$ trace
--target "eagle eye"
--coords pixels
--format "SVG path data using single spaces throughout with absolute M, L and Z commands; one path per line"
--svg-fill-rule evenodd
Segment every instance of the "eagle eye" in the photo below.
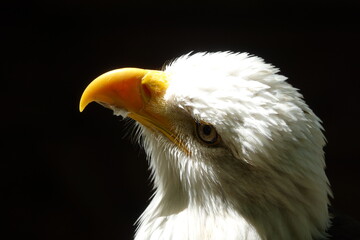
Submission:
M 196 132 L 199 139 L 204 143 L 208 145 L 213 146 L 219 143 L 220 141 L 220 137 L 215 128 L 211 125 L 204 122 L 196 122 Z

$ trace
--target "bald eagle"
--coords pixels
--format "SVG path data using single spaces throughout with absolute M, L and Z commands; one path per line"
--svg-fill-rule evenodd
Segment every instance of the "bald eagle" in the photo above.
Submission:
M 115 115 L 134 119 L 139 131 L 139 137 L 148 157 L 155 190 L 151 202 L 139 219 L 135 239 L 192 240 L 251 240 L 260 239 L 299 240 L 322 239 L 327 237 L 326 230 L 330 223 L 328 208 L 331 193 L 328 180 L 324 171 L 325 165 L 323 148 L 325 144 L 321 122 L 304 101 L 301 94 L 286 81 L 286 77 L 279 74 L 279 70 L 258 57 L 245 53 L 216 52 L 212 53 L 190 53 L 173 60 L 160 71 L 135 68 L 122 68 L 105 73 L 90 83 L 83 93 L 80 102 L 80 112 L 93 100 L 113 110 Z

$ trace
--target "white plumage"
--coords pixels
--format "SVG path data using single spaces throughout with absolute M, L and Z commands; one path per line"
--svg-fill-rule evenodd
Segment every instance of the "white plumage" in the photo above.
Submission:
M 182 149 L 161 132 L 139 124 L 141 140 L 148 157 L 156 191 L 150 204 L 139 219 L 135 240 L 168 240 L 172 239 L 211 240 L 225 239 L 230 240 L 269 240 L 277 239 L 281 240 L 296 239 L 300 240 L 320 239 L 326 237 L 325 231 L 329 225 L 328 198 L 331 194 L 328 181 L 324 171 L 325 165 L 323 147 L 325 142 L 320 121 L 302 99 L 302 95 L 286 81 L 286 77 L 279 74 L 279 70 L 257 57 L 251 56 L 245 53 L 218 52 L 189 54 L 176 59 L 164 68 L 168 83 L 165 94 L 161 97 L 161 114 L 172 123 L 172 131 L 190 153 Z M 211 125 L 218 136 L 218 142 L 209 144 L 200 139 L 197 133 L 199 124 Z M 118 111 L 118 106 L 106 105 L 126 118 L 126 110 Z M 208 135 L 210 127 L 203 132 Z

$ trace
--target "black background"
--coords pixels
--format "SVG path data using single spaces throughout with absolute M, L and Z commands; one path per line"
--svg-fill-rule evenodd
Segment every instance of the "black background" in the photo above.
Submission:
M 81 115 L 78 110 L 78 103 L 83 90 L 92 79 L 106 71 L 126 66 L 159 69 L 165 61 L 192 51 L 245 51 L 261 57 L 278 67 L 294 86 L 300 89 L 308 104 L 323 121 L 328 144 L 326 148 L 327 173 L 331 182 L 335 197 L 332 201 L 333 207 L 360 221 L 359 164 L 359 76 L 360 34 L 358 20 L 359 6 L 353 1 L 161 1 L 144 3 L 140 1 L 70 1 L 31 1 L 2 3 L 0 8 L 1 42 L 1 113 L 2 150 L 0 182 L 2 206 L 1 215 L 5 222 L 3 235 L 11 234 L 5 239 L 131 239 L 135 228 L 133 223 L 145 208 L 151 195 L 151 184 L 148 178 L 147 164 L 143 151 L 125 137 L 124 124 L 108 110 L 92 103 Z

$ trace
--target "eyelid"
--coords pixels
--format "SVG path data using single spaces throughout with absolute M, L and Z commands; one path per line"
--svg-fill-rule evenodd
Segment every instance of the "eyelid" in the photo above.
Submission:
M 195 130 L 197 138 L 204 144 L 211 147 L 213 146 L 217 146 L 221 141 L 221 138 L 216 129 L 213 125 L 203 121 L 195 121 Z M 202 138 L 200 135 L 199 131 L 201 126 L 210 126 L 213 131 L 215 131 L 215 136 L 213 141 L 208 141 Z

